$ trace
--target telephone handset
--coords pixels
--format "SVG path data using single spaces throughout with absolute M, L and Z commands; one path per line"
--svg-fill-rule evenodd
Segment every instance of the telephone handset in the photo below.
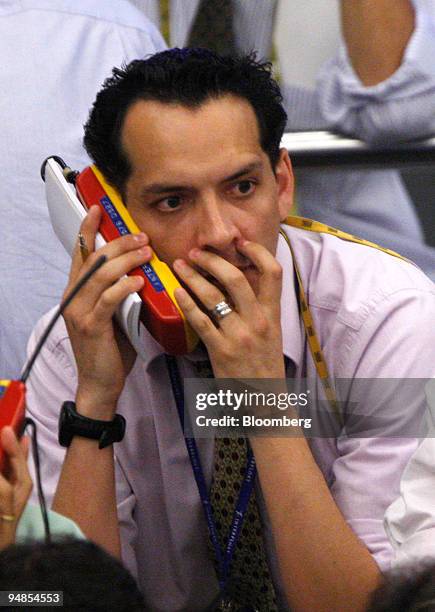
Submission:
M 20 380 L 0 380 L 0 432 L 4 426 L 11 426 L 19 438 L 22 433 L 25 415 L 25 384 Z M 0 472 L 4 475 L 7 468 L 6 456 L 0 443 Z
M 89 166 L 79 173 L 71 171 L 59 157 L 53 156 L 44 161 L 42 172 L 45 181 L 48 206 L 52 224 L 56 234 L 68 252 L 72 254 L 76 242 L 80 224 L 90 206 L 98 205 L 102 211 L 102 219 L 96 241 L 96 249 L 111 240 L 128 233 L 136 233 L 140 231 L 134 222 L 116 190 L 108 184 L 96 166 Z M 126 298 L 118 310 L 117 314 L 118 320 L 138 353 L 144 355 L 140 321 L 167 352 L 174 355 L 187 353 L 195 349 L 198 339 L 175 300 L 173 291 L 180 285 L 170 268 L 153 253 L 151 261 L 128 273 L 143 276 L 145 282 L 141 291 Z

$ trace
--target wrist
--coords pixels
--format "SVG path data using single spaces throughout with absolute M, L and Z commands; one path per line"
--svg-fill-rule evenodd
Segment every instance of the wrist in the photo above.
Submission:
M 79 388 L 75 398 L 76 409 L 78 413 L 86 417 L 94 419 L 111 421 L 115 416 L 117 405 L 117 399 L 106 397 L 97 393 L 89 393 Z

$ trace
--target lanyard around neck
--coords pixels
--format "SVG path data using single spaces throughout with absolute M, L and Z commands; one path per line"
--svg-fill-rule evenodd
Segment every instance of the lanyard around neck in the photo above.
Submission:
M 291 253 L 298 286 L 298 295 L 300 310 L 310 352 L 318 375 L 322 383 L 326 397 L 339 423 L 343 426 L 343 416 L 340 411 L 335 392 L 329 376 L 327 364 L 322 351 L 321 346 L 316 333 L 314 323 L 304 289 L 300 272 L 296 257 L 288 236 L 281 228 L 280 233 L 286 241 Z M 284 224 L 311 232 L 330 234 L 343 240 L 367 246 L 381 251 L 392 256 L 408 262 L 412 264 L 412 262 L 394 251 L 387 249 L 376 244 L 352 235 L 317 221 L 307 218 L 291 216 L 285 219 Z
M 192 467 L 205 517 L 212 545 L 214 549 L 218 566 L 218 576 L 221 595 L 225 594 L 230 572 L 230 566 L 240 534 L 250 497 L 254 486 L 256 474 L 256 465 L 252 451 L 249 445 L 247 451 L 247 464 L 246 469 L 235 508 L 228 538 L 226 549 L 223 551 L 220 545 L 212 508 L 196 442 L 194 438 L 185 437 L 186 447 Z M 176 404 L 182 430 L 184 427 L 184 394 L 182 382 L 175 356 L 165 355 L 166 362 L 170 379 L 173 394 Z

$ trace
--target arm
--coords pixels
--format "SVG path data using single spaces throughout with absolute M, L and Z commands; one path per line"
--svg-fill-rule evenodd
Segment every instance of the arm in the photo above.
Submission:
M 391 76 L 401 65 L 403 55 L 414 28 L 414 11 L 410 0 L 341 0 L 342 29 L 350 60 L 355 71 L 362 83 L 366 86 L 375 85 Z
M 368 142 L 388 144 L 396 142 L 429 137 L 435 133 L 435 120 L 433 110 L 435 103 L 435 69 L 431 59 L 435 53 L 435 34 L 432 13 L 420 2 L 382 0 L 378 3 L 373 0 L 342 0 L 342 26 L 346 45 L 342 45 L 335 57 L 328 61 L 319 73 L 317 89 L 320 112 L 330 129 L 360 138 Z
M 107 255 L 108 261 L 80 292 L 65 312 L 64 317 L 67 326 L 77 368 L 78 384 L 75 395 L 77 411 L 87 417 L 112 421 L 126 377 L 134 362 L 134 351 L 123 344 L 121 338 L 117 338 L 112 318 L 118 304 L 131 292 L 141 287 L 143 280 L 136 277 L 123 277 L 127 271 L 149 259 L 151 254 L 137 250 L 148 241 L 145 235 L 138 239 L 131 235 L 111 242 L 97 253 Z M 52 508 L 75 521 L 86 535 L 115 555 L 119 555 L 118 519 L 116 509 L 113 446 L 100 451 L 97 441 L 74 438 L 64 458 L 62 470 Z M 69 373 L 59 375 L 52 386 L 45 375 L 39 386 L 37 378 L 42 363 L 40 360 L 31 385 L 31 411 L 38 413 L 38 405 L 50 397 L 55 404 L 51 415 L 41 414 L 38 420 L 43 422 L 42 437 L 46 436 L 51 447 L 51 458 L 55 457 L 58 467 L 63 457 L 63 452 L 56 443 L 57 419 L 61 402 L 74 396 L 74 386 L 65 391 L 65 380 L 70 381 L 72 366 L 68 360 Z M 95 207 L 89 213 L 82 225 L 82 232 L 91 251 L 101 216 Z M 92 254 L 83 264 L 77 248 L 72 265 L 68 290 L 90 266 L 98 255 Z M 51 463 L 48 470 L 51 476 L 58 476 Z M 39 387 L 44 388 L 44 398 L 38 398 Z M 65 359 L 64 354 L 56 356 L 59 361 Z M 53 491 L 54 478 L 51 483 Z
M 100 450 L 96 441 L 75 437 L 67 451 L 53 503 L 53 510 L 74 520 L 80 527 L 86 536 L 104 548 L 115 557 L 121 557 L 115 489 L 113 446 Z M 76 408 L 81 412 L 79 403 Z
M 90 418 L 102 420 L 112 420 L 116 412 L 117 402 L 124 385 L 126 376 L 133 366 L 135 357 L 133 349 L 117 335 L 113 319 L 117 306 L 129 293 L 139 290 L 143 284 L 143 279 L 136 277 L 122 277 L 127 271 L 149 259 L 151 254 L 145 235 L 126 237 L 110 242 L 83 263 L 78 248 L 74 254 L 67 293 L 76 283 L 81 274 L 91 265 L 97 256 L 105 254 L 109 261 L 96 273 L 63 314 L 75 356 L 78 373 L 78 385 L 76 397 L 76 408 L 79 413 Z M 115 489 L 113 445 L 102 450 L 98 448 L 98 441 L 75 437 L 66 454 L 52 508 L 77 522 L 85 534 L 114 555 L 120 557 L 120 544 Z M 101 215 L 97 207 L 93 207 L 82 224 L 81 231 L 92 252 Z
M 350 600 L 355 611 L 365 610 L 371 593 L 381 581 L 381 574 L 376 563 L 365 546 L 348 525 L 335 502 L 304 438 L 272 438 L 252 437 L 251 443 L 256 459 L 260 481 L 272 526 L 281 571 L 290 608 L 297 611 L 311 610 L 315 612 L 347 609 Z

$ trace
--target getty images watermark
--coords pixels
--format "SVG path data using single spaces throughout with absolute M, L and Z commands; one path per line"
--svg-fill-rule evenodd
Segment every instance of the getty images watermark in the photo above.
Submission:
M 335 406 L 326 397 L 322 382 L 318 379 L 289 379 L 285 380 L 263 379 L 242 380 L 238 379 L 185 378 L 184 392 L 185 408 L 184 432 L 187 437 L 201 438 L 255 436 L 294 436 L 335 438 L 348 437 L 419 437 L 435 436 L 435 428 L 427 425 L 435 422 L 428 399 L 428 379 L 333 379 Z
M 284 414 L 280 416 L 259 416 L 257 411 L 267 409 L 287 411 L 291 408 L 304 407 L 308 406 L 310 390 L 298 393 L 278 392 L 280 393 L 251 391 L 245 389 L 239 393 L 228 388 L 220 389 L 216 392 L 199 392 L 195 398 L 195 407 L 197 411 L 206 411 L 211 408 L 225 409 L 230 412 L 219 416 L 208 416 L 204 413 L 196 416 L 196 426 L 201 427 L 287 427 L 296 427 L 311 428 L 311 418 L 301 418 Z

